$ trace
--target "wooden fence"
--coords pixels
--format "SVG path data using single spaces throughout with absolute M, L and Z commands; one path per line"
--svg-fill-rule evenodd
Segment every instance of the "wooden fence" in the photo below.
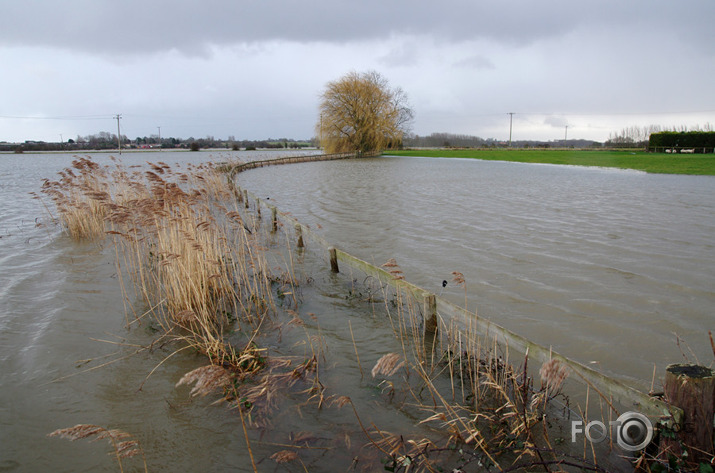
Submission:
M 310 162 L 350 159 L 379 156 L 382 153 L 379 151 L 371 152 L 351 152 L 328 154 L 309 155 L 299 156 L 291 156 L 280 158 L 271 159 L 247 162 L 234 165 L 228 165 L 218 168 L 222 171 L 226 172 L 231 176 L 247 170 L 268 166 Z

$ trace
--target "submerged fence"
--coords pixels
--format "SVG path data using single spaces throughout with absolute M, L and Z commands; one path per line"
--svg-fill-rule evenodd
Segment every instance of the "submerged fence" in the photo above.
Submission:
M 371 152 L 349 152 L 329 154 L 308 155 L 300 156 L 291 156 L 287 157 L 263 160 L 253 161 L 233 165 L 227 164 L 219 170 L 226 172 L 231 176 L 247 170 L 268 166 L 310 162 L 350 159 L 379 156 L 382 152 L 378 151 L 373 151 Z
M 668 404 L 660 399 L 652 397 L 604 374 L 517 334 L 508 329 L 463 308 L 420 287 L 401 279 L 396 279 L 387 271 L 332 246 L 331 244 L 294 218 L 279 212 L 275 206 L 259 199 L 245 189 L 238 189 L 244 199 L 246 208 L 249 208 L 249 195 L 256 204 L 256 210 L 260 216 L 261 205 L 271 210 L 273 232 L 277 229 L 279 220 L 295 229 L 295 238 L 299 247 L 305 246 L 305 235 L 324 249 L 332 271 L 339 272 L 341 263 L 358 270 L 397 290 L 409 294 L 416 301 L 422 304 L 424 320 L 425 339 L 437 332 L 440 320 L 455 320 L 468 327 L 479 335 L 494 338 L 502 345 L 528 355 L 529 359 L 542 363 L 557 359 L 571 370 L 582 383 L 597 391 L 604 399 L 639 411 L 658 423 L 671 426 L 682 422 L 683 412 L 680 408 Z M 332 155 L 304 156 L 246 163 L 228 168 L 231 180 L 235 174 L 250 169 L 270 165 L 376 156 L 381 153 L 362 154 L 348 153 Z

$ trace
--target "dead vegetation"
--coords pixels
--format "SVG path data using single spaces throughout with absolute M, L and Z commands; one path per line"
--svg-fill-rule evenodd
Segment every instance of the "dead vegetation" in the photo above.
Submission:
M 143 451 L 138 441 L 132 438 L 130 434 L 117 429 L 109 429 L 97 425 L 85 424 L 79 424 L 69 428 L 59 429 L 49 434 L 48 437 L 59 437 L 74 441 L 82 439 L 90 439 L 90 441 L 95 441 L 104 439 L 108 440 L 112 447 L 112 453 L 117 460 L 120 471 L 124 471 L 122 460 L 140 455 L 143 461 L 144 471 L 147 471 L 146 459 Z

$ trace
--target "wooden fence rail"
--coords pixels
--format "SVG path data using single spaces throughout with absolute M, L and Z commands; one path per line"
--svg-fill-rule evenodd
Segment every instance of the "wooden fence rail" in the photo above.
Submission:
M 219 168 L 222 171 L 227 172 L 230 176 L 247 170 L 269 166 L 298 163 L 324 161 L 350 159 L 379 156 L 381 152 L 376 151 L 372 152 L 351 152 L 328 154 L 324 154 L 297 156 L 291 156 L 280 158 L 271 159 L 247 162 L 231 166 L 227 164 Z

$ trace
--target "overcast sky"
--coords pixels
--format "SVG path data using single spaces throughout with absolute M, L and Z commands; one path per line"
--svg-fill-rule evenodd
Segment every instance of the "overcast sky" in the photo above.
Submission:
M 374 70 L 407 93 L 416 116 L 411 131 L 421 135 L 437 132 L 472 134 L 486 138 L 509 139 L 509 112 L 513 112 L 513 139 L 563 139 L 568 125 L 568 137 L 601 140 L 627 126 L 657 124 L 667 126 L 715 124 L 715 0 L 544 0 L 540 1 L 488 0 L 157 0 L 0 0 L 0 141 L 58 140 L 105 131 L 116 133 L 115 114 L 122 114 L 122 133 L 132 139 L 155 134 L 185 138 L 213 136 L 225 139 L 308 138 L 314 135 L 319 96 L 326 83 L 352 71 Z

